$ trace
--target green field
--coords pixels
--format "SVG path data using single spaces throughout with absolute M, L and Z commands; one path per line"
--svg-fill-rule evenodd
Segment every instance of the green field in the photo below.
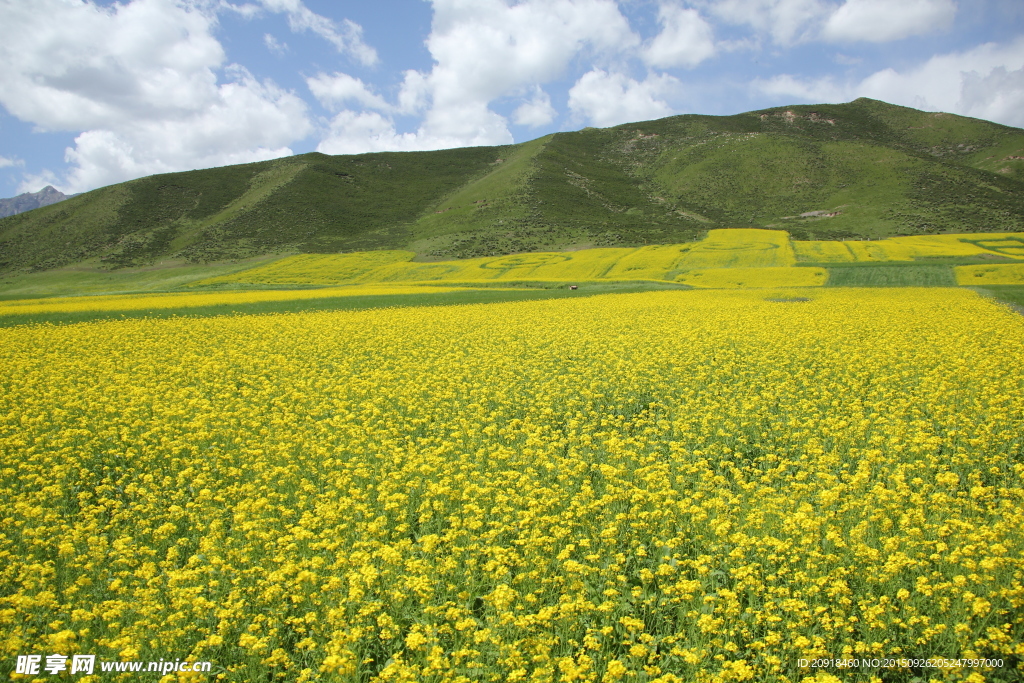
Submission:
M 110 270 L 89 264 L 34 272 L 23 272 L 17 271 L 0 274 L 0 300 L 43 297 L 150 292 L 167 292 L 203 279 L 226 275 L 243 270 L 247 270 L 275 257 L 257 257 L 244 260 L 206 264 L 191 264 L 180 261 L 165 262 L 145 267 Z
M 888 265 L 862 264 L 864 265 L 832 266 L 828 268 L 828 286 L 837 287 L 947 287 L 956 286 L 956 281 L 951 267 L 947 265 L 934 265 L 886 264 Z

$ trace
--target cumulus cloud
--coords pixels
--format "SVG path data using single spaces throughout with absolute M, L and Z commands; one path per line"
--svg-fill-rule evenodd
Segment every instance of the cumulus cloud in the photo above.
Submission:
M 983 74 L 977 71 L 962 73 L 961 95 L 957 106 L 969 115 L 1024 128 L 1024 67 L 1010 71 L 1005 66 L 998 66 Z
M 433 30 L 427 44 L 437 63 L 430 76 L 433 108 L 427 113 L 424 129 L 443 138 L 462 135 L 493 137 L 493 143 L 511 142 L 511 135 L 487 105 L 495 99 L 529 85 L 547 82 L 561 75 L 574 57 L 589 47 L 598 52 L 615 52 L 633 48 L 639 41 L 615 3 L 608 0 L 530 0 L 511 6 L 500 0 L 483 0 L 469 4 L 458 0 L 434 0 L 435 14 Z
M 679 92 L 680 82 L 668 74 L 651 75 L 639 82 L 620 73 L 610 73 L 598 68 L 585 74 L 569 91 L 569 107 L 578 118 L 582 118 L 599 127 L 611 126 L 627 122 L 659 118 L 674 114 L 673 110 L 663 98 Z
M 934 56 L 918 66 L 901 71 L 891 68 L 878 71 L 863 79 L 854 81 L 839 81 L 830 78 L 805 79 L 784 75 L 753 83 L 755 90 L 777 97 L 786 97 L 815 102 L 843 102 L 863 96 L 930 111 L 943 111 L 990 120 L 1024 128 L 1024 37 L 1007 44 L 988 43 L 966 51 Z
M 0 156 L 0 168 L 12 167 L 19 166 L 23 166 L 24 164 L 23 160 L 16 158 L 11 158 Z
M 269 82 L 260 82 L 241 67 L 224 67 L 225 53 L 212 33 L 216 17 L 173 0 L 141 0 L 104 7 L 85 2 L 38 0 L 32 3 L 5 3 L 0 6 L 0 21 L 5 27 L 5 39 L 0 45 L 0 61 L 6 66 L 0 78 L 0 102 L 10 113 L 44 131 L 75 131 L 75 146 L 66 151 L 66 160 L 73 165 L 66 178 L 53 183 L 66 192 L 78 192 L 148 174 L 260 160 L 290 154 L 289 144 L 310 132 L 304 101 Z
M 397 105 L 390 104 L 359 79 L 343 73 L 322 74 L 306 79 L 309 89 L 325 107 L 334 113 L 327 125 L 316 151 L 329 154 L 353 154 L 377 151 L 410 151 L 462 146 L 473 143 L 490 144 L 488 140 L 455 135 L 445 138 L 435 132 L 428 134 L 422 130 L 411 133 L 397 134 L 393 118 L 395 114 L 412 114 L 420 112 L 426 107 L 430 92 L 429 76 L 410 69 L 406 74 L 399 93 Z M 471 110 L 462 113 L 469 124 L 463 130 L 470 130 L 480 122 L 480 112 Z M 355 105 L 364 110 L 358 111 L 347 107 Z M 452 127 L 459 129 L 459 122 L 453 122 Z
M 947 28 L 951 25 L 957 9 L 952 0 L 902 0 L 895 2 L 888 0 L 848 0 L 827 19 L 822 34 L 823 38 L 834 41 L 853 41 L 886 42 L 917 35 L 923 35 Z
M 379 151 L 410 151 L 488 145 L 499 132 L 480 126 L 483 114 L 473 111 L 466 112 L 466 120 L 473 125 L 479 137 L 467 139 L 459 127 L 459 122 L 453 122 L 453 128 L 458 130 L 458 134 L 448 137 L 435 133 L 428 135 L 421 130 L 414 133 L 397 133 L 392 119 L 377 112 L 358 112 L 350 110 L 342 110 L 331 119 L 328 133 L 317 146 L 317 151 L 328 154 L 352 154 Z M 498 118 L 495 124 L 504 130 L 504 119 Z
M 562 76 L 574 59 L 583 54 L 605 60 L 636 52 L 641 42 L 613 0 L 525 0 L 512 5 L 506 0 L 433 0 L 434 14 L 432 30 L 426 44 L 435 62 L 429 73 L 407 71 L 395 109 L 403 113 L 422 112 L 422 121 L 416 133 L 395 134 L 391 118 L 348 110 L 340 112 L 332 119 L 328 133 L 318 148 L 322 151 L 358 147 L 361 143 L 352 137 L 371 129 L 370 140 L 375 149 L 434 149 L 463 146 L 507 144 L 513 142 L 508 120 L 489 107 L 497 99 L 517 95 Z M 520 110 L 520 120 L 540 121 L 548 112 L 541 106 Z
M 307 133 L 310 128 L 305 116 L 305 104 L 297 97 L 279 89 L 271 83 L 260 83 L 241 68 L 235 70 L 235 79 L 218 87 L 215 99 L 204 109 L 179 119 L 140 120 L 118 130 L 89 130 L 75 137 L 75 147 L 66 151 L 66 160 L 74 165 L 65 184 L 74 191 L 156 173 L 267 160 L 292 154 L 292 150 L 283 144 Z
M 398 134 L 392 117 L 376 112 L 359 112 L 348 109 L 342 110 L 333 116 L 324 135 L 317 147 L 317 151 L 328 154 L 350 154 L 377 151 L 416 151 L 507 144 L 514 142 L 503 117 L 488 109 L 485 102 L 469 106 L 453 114 L 442 126 L 434 126 L 428 130 L 422 125 L 416 132 Z
M 404 74 L 404 79 L 398 97 L 398 110 L 403 113 L 410 114 L 423 110 L 429 104 L 430 84 L 428 75 L 415 70 L 407 70 Z
M 354 101 L 369 109 L 384 111 L 389 111 L 393 109 L 382 97 L 374 93 L 359 79 L 343 73 L 328 75 L 322 73 L 306 79 L 307 85 L 315 97 L 327 108 L 335 109 L 349 101 Z
M 711 14 L 728 23 L 738 25 L 749 25 L 759 33 L 769 36 L 774 43 L 781 45 L 787 45 L 811 38 L 816 33 L 821 22 L 831 7 L 821 0 L 705 0 L 701 3 Z
M 364 65 L 372 65 L 378 63 L 378 56 L 375 50 L 362 40 L 362 27 L 348 19 L 343 20 L 340 26 L 332 20 L 309 10 L 301 0 L 260 0 L 260 5 L 268 11 L 287 14 L 290 29 L 295 33 L 309 31 L 332 43 L 339 52 L 346 53 Z
M 644 61 L 649 65 L 662 68 L 675 67 L 693 67 L 715 54 L 715 47 L 712 28 L 700 15 L 697 10 L 684 8 L 674 3 L 665 3 L 660 6 L 658 18 L 663 29 L 643 52 Z
M 525 125 L 531 127 L 536 127 L 549 124 L 555 119 L 557 112 L 551 104 L 549 95 L 537 85 L 533 92 L 533 97 L 528 101 L 520 105 L 513 113 L 513 121 L 518 125 Z
M 88 4 L 68 3 L 57 0 L 40 0 L 34 3 L 6 3 L 0 7 L 0 18 L 6 29 L 0 48 L 0 58 L 6 69 L 0 79 L 0 102 L 16 117 L 33 123 L 43 130 L 72 130 L 131 120 L 138 116 L 160 116 L 162 112 L 192 111 L 206 104 L 217 79 L 213 70 L 226 60 L 222 47 L 210 34 L 212 19 L 197 11 L 189 11 L 169 1 L 143 0 L 107 9 Z
M 392 121 L 376 112 L 365 112 L 359 113 L 349 110 L 342 110 L 331 120 L 328 134 L 317 147 L 317 151 L 327 154 L 355 154 L 375 151 L 403 149 L 402 137 L 397 135 Z

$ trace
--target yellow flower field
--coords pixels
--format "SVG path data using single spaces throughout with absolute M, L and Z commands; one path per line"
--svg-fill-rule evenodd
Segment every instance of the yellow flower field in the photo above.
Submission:
M 826 263 L 846 263 L 856 261 L 856 256 L 848 246 L 849 242 L 841 241 L 799 241 L 793 243 L 794 252 L 797 262 Z
M 705 239 L 690 246 L 682 263 L 676 267 L 693 269 L 780 267 L 795 265 L 795 257 L 787 232 L 776 230 L 748 229 L 716 229 L 709 231 Z
M 1017 233 L 972 233 L 974 234 L 906 236 L 872 241 L 792 241 L 798 262 L 825 263 L 911 261 L 930 258 L 959 257 L 990 255 L 1024 259 L 1024 235 Z
M 217 284 L 241 282 L 247 283 L 270 284 L 325 285 L 354 281 L 378 268 L 389 264 L 409 261 L 415 256 L 414 252 L 395 250 L 381 250 L 379 251 L 342 254 L 307 254 L 282 259 L 238 273 L 206 279 L 203 284 Z M 250 279 L 254 272 L 258 274 L 258 279 Z
M 786 267 L 764 268 L 726 268 L 688 271 L 676 277 L 676 281 L 698 288 L 722 288 L 726 289 L 747 288 L 799 287 L 819 287 L 824 285 L 828 278 L 828 272 L 822 268 L 803 267 L 799 268 Z
M 613 266 L 605 273 L 604 277 L 613 280 L 665 280 L 670 279 L 670 275 L 677 270 L 688 249 L 684 249 L 684 245 L 652 245 L 632 250 L 617 260 Z
M 910 261 L 939 257 L 990 256 L 1024 259 L 1024 233 L 990 233 L 901 237 L 875 241 L 791 241 L 786 231 L 759 229 L 715 229 L 699 242 L 629 248 L 599 248 L 568 252 L 527 253 L 453 261 L 413 262 L 414 252 L 384 251 L 345 254 L 293 256 L 237 273 L 207 279 L 195 284 L 282 284 L 309 285 L 436 282 L 471 285 L 482 282 L 542 281 L 555 282 L 606 281 L 690 281 L 695 273 L 725 269 L 791 268 L 798 263 L 828 263 Z M 819 280 L 805 273 L 793 272 L 765 280 L 771 284 L 755 286 L 790 286 Z
M 455 291 L 460 288 L 453 287 L 396 285 L 368 285 L 330 288 L 295 290 L 234 291 L 208 293 L 175 293 L 126 296 L 118 295 L 49 298 L 0 301 L 0 316 L 48 313 L 69 313 L 93 311 L 124 311 L 193 308 L 210 306 L 246 304 L 277 301 L 291 301 L 353 296 L 373 296 L 407 294 L 430 292 L 437 293 Z
M 1024 642 L 1024 318 L 965 289 L 674 291 L 483 305 L 28 326 L 0 330 L 0 668 L 6 675 L 18 654 L 85 653 L 129 660 L 174 657 L 214 662 L 212 676 L 232 681 L 805 681 L 817 672 L 797 666 L 800 659 L 929 657 L 1002 660 L 1004 667 L 828 671 L 816 680 L 1020 680 Z M 101 680 L 140 680 L 137 674 L 105 674 Z
M 962 285 L 1024 285 L 1024 264 L 1000 264 L 996 265 L 979 265 L 959 266 L 954 268 L 957 284 Z

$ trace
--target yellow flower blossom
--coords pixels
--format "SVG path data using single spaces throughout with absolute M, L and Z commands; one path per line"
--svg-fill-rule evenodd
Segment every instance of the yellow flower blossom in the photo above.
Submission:
M 505 681 L 523 680 L 799 681 L 813 672 L 800 659 L 975 656 L 1019 662 L 1023 629 L 1024 484 L 1019 439 L 1024 426 L 1024 318 L 965 289 L 850 290 L 820 288 L 793 303 L 773 290 L 681 290 L 513 303 L 212 318 L 127 320 L 0 329 L 0 634 L 0 661 L 42 651 L 142 660 L 176 657 L 215 662 L 225 680 Z M 752 255 L 727 254 L 755 234 L 709 237 L 718 248 L 657 256 L 662 264 L 760 261 L 748 267 L 782 267 L 793 256 L 776 241 Z M 507 272 L 554 267 L 523 258 L 501 261 Z M 886 678 L 886 671 L 860 669 L 860 678 Z

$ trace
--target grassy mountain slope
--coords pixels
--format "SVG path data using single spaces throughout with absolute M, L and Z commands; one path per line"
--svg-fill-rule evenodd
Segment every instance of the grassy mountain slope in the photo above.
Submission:
M 48 268 L 93 258 L 114 267 L 147 264 L 159 258 L 177 256 L 196 263 L 285 251 L 332 252 L 343 250 L 370 250 L 409 240 L 407 227 L 436 200 L 487 171 L 499 148 L 470 148 L 438 152 L 388 153 L 334 157 L 315 153 L 254 164 L 152 176 L 93 191 L 51 206 L 4 219 L 0 224 L 0 268 Z
M 1024 157 L 1024 130 L 948 114 L 928 113 L 862 98 L 849 104 L 796 106 L 721 117 L 689 115 L 614 127 L 556 134 L 518 145 L 421 152 L 331 156 L 314 153 L 254 164 L 154 176 L 93 191 L 50 206 L 0 220 L 0 270 L 40 270 L 75 263 L 105 267 L 136 266 L 174 258 L 196 263 L 288 252 L 329 253 L 383 249 L 410 249 L 423 261 L 593 246 L 631 246 L 695 240 L 711 228 L 764 227 L 788 230 L 798 240 L 1024 229 Z

